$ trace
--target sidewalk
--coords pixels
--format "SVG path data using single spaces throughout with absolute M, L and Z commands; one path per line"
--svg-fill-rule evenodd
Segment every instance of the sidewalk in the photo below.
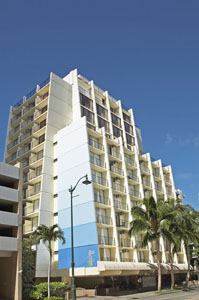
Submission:
M 84 300 L 106 300 L 117 299 L 121 298 L 128 299 L 128 298 L 132 299 L 133 295 L 136 299 L 136 296 L 138 296 L 142 295 L 142 298 L 147 298 L 147 297 L 155 295 L 155 292 L 157 291 L 152 291 L 148 292 L 141 292 L 127 295 L 113 296 L 103 296 L 87 297 L 82 297 L 79 299 Z

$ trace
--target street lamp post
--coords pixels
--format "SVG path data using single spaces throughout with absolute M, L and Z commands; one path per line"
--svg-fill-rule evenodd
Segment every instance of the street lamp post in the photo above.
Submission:
M 92 182 L 88 180 L 88 178 L 87 174 L 79 178 L 79 179 L 74 187 L 73 188 L 72 184 L 69 190 L 69 191 L 71 195 L 71 258 L 72 276 L 72 281 L 71 288 L 72 300 L 76 300 L 76 288 L 75 284 L 74 267 L 75 266 L 74 259 L 74 247 L 73 230 L 73 193 L 80 181 L 85 178 L 85 179 L 82 183 L 86 185 L 90 184 Z

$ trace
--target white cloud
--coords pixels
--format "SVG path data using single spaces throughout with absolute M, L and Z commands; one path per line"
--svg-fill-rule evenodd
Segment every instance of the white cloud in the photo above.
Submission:
M 172 135 L 169 133 L 167 133 L 165 141 L 165 145 L 166 143 L 167 145 L 172 143 L 173 141 L 173 135 Z
M 179 179 L 191 179 L 193 175 L 192 173 L 187 173 L 189 172 L 185 173 L 187 172 L 183 173 L 181 173 L 176 175 L 176 178 Z

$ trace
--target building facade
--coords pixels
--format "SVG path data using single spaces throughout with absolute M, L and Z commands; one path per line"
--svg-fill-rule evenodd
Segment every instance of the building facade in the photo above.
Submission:
M 166 199 L 176 197 L 175 187 L 171 167 L 163 165 L 161 159 L 153 159 L 149 153 L 143 153 L 141 131 L 135 124 L 133 110 L 125 107 L 120 100 L 115 99 L 105 91 L 73 70 L 63 79 L 52 73 L 49 78 L 41 84 L 10 109 L 10 113 L 5 152 L 5 161 L 13 165 L 19 160 L 23 166 L 23 182 L 24 216 L 23 235 L 28 236 L 39 224 L 51 225 L 57 222 L 65 233 L 66 243 L 62 245 L 58 243 L 54 243 L 53 268 L 53 276 L 61 276 L 63 280 L 69 280 L 70 276 L 71 257 L 70 238 L 70 194 L 68 190 L 82 176 L 87 174 L 92 181 L 92 185 L 86 186 L 80 183 L 77 188 L 74 200 L 74 222 L 75 270 L 78 283 L 85 286 L 85 278 L 90 277 L 90 285 L 104 282 L 106 277 L 149 275 L 155 272 L 151 266 L 157 262 L 155 247 L 153 243 L 144 248 L 141 247 L 142 234 L 130 238 L 128 233 L 131 220 L 131 208 L 141 203 L 143 198 L 153 196 L 156 200 L 160 197 Z M 40 244 L 37 248 L 36 263 L 36 277 L 47 277 L 48 251 L 44 245 Z M 184 272 L 186 268 L 186 257 L 183 248 L 174 258 L 179 271 Z M 168 246 L 162 239 L 161 244 L 162 265 L 165 265 L 165 272 L 168 272 Z
M 6 299 L 21 300 L 22 282 L 22 211 L 22 204 L 20 178 L 20 168 L 12 166 L 4 163 L 0 163 L 0 271 L 0 299 Z

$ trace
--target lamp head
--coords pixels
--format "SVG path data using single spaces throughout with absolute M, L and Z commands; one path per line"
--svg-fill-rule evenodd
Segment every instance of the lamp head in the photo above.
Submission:
M 86 185 L 88 185 L 92 183 L 90 182 L 92 181 L 88 180 L 88 175 L 85 175 L 85 179 L 82 183 Z

